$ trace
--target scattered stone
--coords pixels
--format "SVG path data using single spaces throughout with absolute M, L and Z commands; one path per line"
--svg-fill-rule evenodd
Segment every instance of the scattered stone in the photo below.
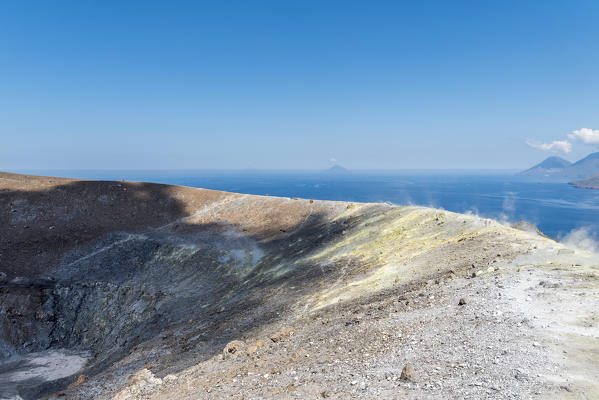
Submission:
M 459 305 L 461 306 L 466 304 L 466 302 L 465 298 L 460 298 L 458 302 L 458 306 Z
M 250 346 L 246 349 L 246 354 L 249 355 L 253 354 L 266 344 L 264 341 L 260 340 L 257 341 L 257 342 Z
M 331 397 L 331 392 L 327 390 L 325 390 L 321 392 L 321 397 L 323 398 L 327 398 Z
M 6 273 L 0 271 L 0 282 L 3 282 L 7 280 L 7 276 Z
M 245 343 L 239 340 L 235 340 L 230 342 L 224 347 L 223 352 L 223 359 L 225 359 L 231 357 L 236 357 L 243 348 L 245 348 Z
M 554 283 L 545 281 L 541 281 L 540 280 L 539 285 L 545 288 L 558 288 L 562 285 L 559 283 Z
M 415 382 L 417 378 L 416 375 L 415 371 L 411 365 L 406 365 L 402 370 L 400 377 L 400 380 L 408 382 Z
M 147 398 L 149 393 L 154 390 L 163 383 L 162 379 L 155 377 L 153 373 L 145 368 L 138 371 L 130 380 L 130 386 L 123 389 L 112 400 L 130 400 L 142 398 Z
M 526 377 L 522 372 L 518 371 L 514 374 L 515 379 L 516 379 L 520 381 L 526 380 Z
M 285 328 L 271 335 L 270 338 L 272 341 L 276 343 L 283 340 L 287 338 L 295 333 L 294 329 L 290 328 Z
M 155 377 L 153 373 L 149 369 L 143 368 L 136 373 L 130 380 L 131 385 L 145 385 L 147 384 L 158 385 L 162 384 L 162 380 Z
M 306 355 L 306 351 L 304 349 L 300 348 L 292 354 L 291 357 L 293 359 L 303 355 Z

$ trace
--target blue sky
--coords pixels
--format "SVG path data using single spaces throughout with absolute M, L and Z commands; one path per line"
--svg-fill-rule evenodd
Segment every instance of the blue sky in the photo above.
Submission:
M 354 169 L 453 168 L 523 168 L 569 146 L 553 142 L 567 141 L 572 150 L 565 157 L 574 160 L 598 148 L 599 125 L 599 1 L 444 1 L 382 2 L 322 1 L 282 2 L 278 1 L 146 2 L 55 1 L 2 2 L 0 6 L 0 169 L 256 168 L 317 169 L 329 167 L 334 161 Z M 586 134 L 571 134 L 586 127 Z

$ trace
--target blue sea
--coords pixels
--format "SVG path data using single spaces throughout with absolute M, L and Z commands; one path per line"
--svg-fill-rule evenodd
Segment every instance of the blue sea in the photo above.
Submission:
M 388 202 L 403 205 L 422 205 L 463 213 L 471 213 L 506 222 L 527 221 L 533 223 L 547 235 L 559 240 L 574 230 L 583 228 L 594 237 L 599 236 L 599 190 L 574 188 L 566 182 L 515 176 L 514 171 L 368 171 L 343 174 L 329 174 L 316 171 L 202 171 L 184 170 L 150 171 L 133 170 L 125 171 L 26 171 L 26 173 L 87 179 L 145 181 L 205 188 L 250 194 L 365 202 Z

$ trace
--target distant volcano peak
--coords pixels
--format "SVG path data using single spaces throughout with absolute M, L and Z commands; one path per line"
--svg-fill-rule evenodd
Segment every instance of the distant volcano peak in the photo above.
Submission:
M 562 158 L 554 156 L 546 159 L 542 162 L 527 170 L 520 173 L 520 175 L 533 176 L 560 177 L 578 178 L 578 179 L 590 177 L 599 173 L 599 151 L 588 155 L 582 159 L 577 161 L 573 164 Z
M 335 165 L 328 169 L 322 172 L 333 174 L 347 174 L 351 172 L 347 169 L 337 164 L 335 164 Z

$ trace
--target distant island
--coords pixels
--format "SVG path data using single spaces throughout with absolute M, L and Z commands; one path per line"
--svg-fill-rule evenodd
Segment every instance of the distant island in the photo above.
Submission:
M 560 157 L 554 156 L 548 158 L 536 165 L 526 170 L 519 173 L 520 176 L 561 177 L 584 179 L 599 174 L 599 152 L 595 152 L 574 163 Z
M 595 189 L 599 189 L 599 174 L 598 174 L 583 180 L 578 181 L 570 182 L 571 185 L 581 188 Z
M 525 176 L 546 176 L 561 173 L 567 168 L 573 164 L 571 162 L 558 156 L 553 156 L 546 159 L 540 163 L 526 170 L 519 173 L 518 175 Z
M 351 173 L 350 170 L 347 169 L 337 164 L 323 171 L 323 173 L 330 174 L 335 174 L 339 175 L 343 174 L 347 174 Z

